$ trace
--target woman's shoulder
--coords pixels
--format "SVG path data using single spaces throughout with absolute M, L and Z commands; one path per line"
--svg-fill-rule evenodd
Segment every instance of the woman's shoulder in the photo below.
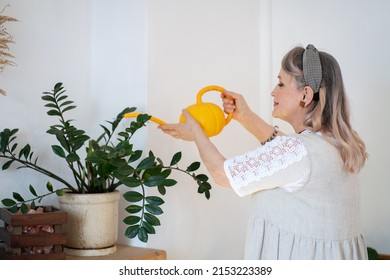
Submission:
M 340 155 L 336 147 L 332 144 L 328 138 L 323 135 L 320 131 L 305 130 L 302 133 L 289 135 L 291 137 L 301 140 L 302 144 L 307 150 L 309 154 L 315 154 L 316 156 L 323 155 L 323 157 L 334 157 L 338 159 Z
M 303 143 L 308 142 L 321 142 L 325 141 L 326 142 L 321 132 L 319 131 L 313 131 L 306 129 L 300 133 L 296 133 L 285 135 L 290 138 L 300 139 Z

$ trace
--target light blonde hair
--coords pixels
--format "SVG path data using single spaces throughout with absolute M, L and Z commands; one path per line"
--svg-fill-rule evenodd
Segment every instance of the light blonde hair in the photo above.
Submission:
M 344 163 L 344 170 L 349 173 L 358 172 L 364 165 L 367 158 L 367 154 L 365 144 L 356 132 L 352 128 L 350 122 L 350 112 L 347 98 L 345 92 L 341 71 L 338 63 L 334 57 L 327 53 L 319 51 L 322 68 L 322 80 L 319 91 L 319 101 L 312 101 L 309 106 L 304 125 L 311 128 L 314 131 L 320 131 L 328 141 L 338 149 Z M 303 64 L 302 60 L 304 48 L 300 47 L 296 47 L 286 54 L 282 61 L 282 69 L 295 78 L 299 90 L 306 86 L 303 71 Z

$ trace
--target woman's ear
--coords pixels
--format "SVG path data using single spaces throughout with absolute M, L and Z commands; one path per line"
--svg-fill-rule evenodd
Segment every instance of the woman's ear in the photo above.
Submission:
M 311 103 L 313 99 L 314 93 L 312 88 L 308 86 L 305 86 L 303 89 L 303 94 L 302 99 L 300 103 L 301 108 L 302 107 L 306 107 Z

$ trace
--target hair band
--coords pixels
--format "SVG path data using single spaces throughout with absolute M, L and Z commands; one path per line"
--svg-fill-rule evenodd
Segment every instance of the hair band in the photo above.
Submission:
M 306 48 L 303 54 L 303 71 L 305 82 L 307 86 L 311 87 L 314 93 L 313 100 L 318 101 L 319 99 L 319 90 L 322 79 L 322 68 L 319 54 L 316 48 L 310 43 Z

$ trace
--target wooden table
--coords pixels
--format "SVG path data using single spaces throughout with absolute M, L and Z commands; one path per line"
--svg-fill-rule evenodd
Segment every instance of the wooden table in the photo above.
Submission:
M 167 253 L 163 250 L 149 248 L 145 248 L 129 246 L 121 245 L 117 244 L 117 250 L 115 253 L 103 256 L 84 257 L 67 255 L 65 260 L 167 260 Z

